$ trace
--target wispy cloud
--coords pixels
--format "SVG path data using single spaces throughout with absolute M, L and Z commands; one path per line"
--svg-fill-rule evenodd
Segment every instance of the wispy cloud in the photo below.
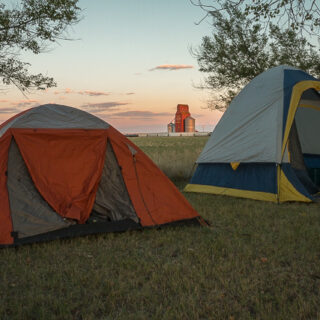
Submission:
M 61 94 L 77 94 L 91 96 L 107 96 L 111 94 L 110 92 L 101 91 L 85 90 L 76 91 L 72 89 L 68 88 L 66 88 L 66 89 L 58 91 L 54 91 L 55 96 L 56 95 Z
M 24 110 L 24 109 L 34 107 L 39 105 L 39 101 L 37 100 L 33 100 L 29 99 L 31 100 L 22 100 L 14 101 L 4 100 L 0 100 L 0 103 L 6 103 L 6 106 L 4 107 L 0 107 L 0 114 L 13 114 L 18 113 Z
M 52 92 L 56 95 L 61 94 L 61 93 L 64 94 L 70 94 L 75 93 L 75 91 L 69 88 L 66 88 L 66 89 L 58 91 L 56 91 Z
M 64 91 L 65 94 L 70 94 L 75 92 L 71 89 L 69 87 L 68 89 L 67 87 Z
M 15 101 L 10 103 L 11 105 L 17 108 L 29 108 L 34 107 L 39 105 L 39 101 L 38 100 L 34 100 L 28 99 L 30 100 L 23 100 Z
M 151 119 L 157 117 L 163 117 L 172 116 L 172 113 L 165 112 L 155 113 L 157 112 L 145 111 L 126 111 L 124 112 L 111 113 L 113 114 L 109 115 L 113 118 L 125 118 L 144 119 Z
M 95 96 L 107 96 L 111 94 L 112 93 L 100 91 L 95 91 L 85 90 L 83 91 L 78 91 L 77 93 L 82 95 Z
M 101 113 L 103 112 L 113 110 L 111 111 L 117 110 L 119 106 L 127 105 L 130 103 L 122 102 L 106 102 L 102 103 L 89 103 L 85 105 L 80 106 L 80 108 L 86 111 L 93 113 Z
M 171 71 L 185 69 L 191 69 L 195 67 L 191 65 L 175 64 L 177 65 L 166 64 L 164 65 L 160 65 L 153 68 L 148 71 L 163 70 L 169 70 Z
M 192 113 L 191 116 L 195 118 L 203 117 L 207 115 L 195 113 Z
M 17 108 L 13 107 L 12 108 L 8 107 L 10 108 L 0 108 L 0 114 L 11 114 L 21 112 L 19 111 L 22 111 Z
M 125 94 L 127 95 L 134 95 L 136 93 L 132 92 L 128 92 L 128 93 Z

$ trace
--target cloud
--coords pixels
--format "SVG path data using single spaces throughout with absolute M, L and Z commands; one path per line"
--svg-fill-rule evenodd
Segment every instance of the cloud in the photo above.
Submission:
M 132 92 L 128 92 L 128 93 L 125 94 L 127 95 L 134 95 L 136 93 Z
M 207 115 L 195 113 L 192 113 L 191 116 L 195 118 L 203 117 Z
M 182 65 L 184 64 L 178 65 L 173 65 L 168 64 L 164 65 L 160 65 L 153 68 L 148 71 L 161 70 L 168 70 L 172 71 L 175 70 L 188 69 L 195 68 L 191 65 Z
M 29 108 L 37 106 L 40 104 L 38 100 L 34 100 L 28 99 L 30 100 L 21 100 L 9 103 L 12 105 L 17 108 Z M 19 112 L 21 111 L 20 109 Z
M 95 91 L 85 90 L 83 91 L 78 91 L 77 93 L 82 95 L 95 96 L 107 96 L 111 94 L 112 93 L 100 91 Z
M 172 116 L 172 113 L 164 112 L 157 113 L 149 111 L 126 111 L 124 112 L 111 113 L 113 114 L 109 115 L 113 118 L 126 118 L 145 119 L 151 119 L 157 117 Z
M 11 114 L 21 112 L 19 111 L 22 111 L 17 108 L 13 107 L 9 108 L 11 107 L 7 108 L 0 108 L 0 114 Z
M 0 106 L 0 114 L 13 114 L 18 113 L 26 109 L 34 107 L 39 105 L 39 101 L 38 100 L 34 100 L 28 99 L 30 100 L 22 100 L 14 101 L 4 100 L 0 100 L 0 102 L 2 102 L 10 105 L 9 107 L 5 107 L 1 108 Z
M 75 91 L 69 88 L 66 88 L 66 89 L 59 91 L 55 91 L 53 92 L 55 95 L 63 93 L 61 94 L 68 94 L 75 93 Z
M 72 89 L 68 88 L 67 87 L 64 91 L 65 94 L 69 94 L 74 92 Z
M 92 113 L 101 113 L 106 111 L 110 111 L 111 108 L 113 110 L 111 111 L 117 110 L 119 106 L 127 105 L 130 103 L 122 102 L 105 102 L 103 103 L 89 103 L 85 105 L 80 106 L 80 108 Z
M 111 94 L 112 93 L 102 91 L 84 90 L 76 91 L 69 88 L 66 88 L 66 89 L 59 91 L 54 91 L 54 93 L 55 95 L 60 94 L 77 94 L 91 96 L 107 96 Z

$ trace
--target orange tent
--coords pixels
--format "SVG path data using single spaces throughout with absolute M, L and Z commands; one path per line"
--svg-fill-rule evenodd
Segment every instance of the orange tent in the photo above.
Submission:
M 61 237 L 69 237 L 86 234 L 137 229 L 142 227 L 162 225 L 178 221 L 200 222 L 201 218 L 172 183 L 140 149 L 106 122 L 81 110 L 65 106 L 48 104 L 27 110 L 8 120 L 0 126 L 0 246 L 13 245 L 53 239 Z

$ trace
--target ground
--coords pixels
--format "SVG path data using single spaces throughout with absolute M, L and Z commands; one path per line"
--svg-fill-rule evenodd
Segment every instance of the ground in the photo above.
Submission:
M 279 204 L 222 196 L 188 193 L 186 197 L 197 211 L 210 222 L 211 227 L 183 226 L 85 237 L 24 246 L 14 249 L 0 249 L 0 319 L 194 319 L 320 319 L 320 204 L 305 204 L 295 203 Z M 132 140 L 157 162 L 181 190 L 188 181 L 187 172 L 192 171 L 193 163 L 207 139 L 195 137 L 161 138 L 133 138 Z

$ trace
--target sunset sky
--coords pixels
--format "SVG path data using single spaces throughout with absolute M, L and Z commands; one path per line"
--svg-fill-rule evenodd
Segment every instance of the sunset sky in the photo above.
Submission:
M 199 25 L 195 25 L 204 15 L 200 8 L 194 6 L 187 0 L 107 0 L 101 1 L 80 0 L 79 5 L 83 9 L 82 20 L 69 31 L 68 36 L 74 41 L 63 41 L 48 48 L 47 52 L 36 56 L 26 53 L 21 53 L 21 59 L 32 64 L 31 70 L 36 73 L 41 72 L 56 79 L 58 86 L 43 92 L 28 93 L 26 97 L 17 89 L 13 87 L 2 89 L 0 100 L 0 122 L 27 108 L 47 103 L 56 103 L 80 108 L 102 118 L 122 132 L 157 132 L 166 131 L 166 125 L 173 119 L 178 103 L 189 104 L 191 114 L 196 120 L 196 128 L 200 131 L 210 131 L 222 115 L 219 111 L 209 111 L 206 107 L 207 93 L 194 87 L 200 83 L 204 76 L 198 71 L 197 60 L 190 55 L 190 47 L 199 45 L 203 36 L 210 34 L 209 21 L 204 21 Z

